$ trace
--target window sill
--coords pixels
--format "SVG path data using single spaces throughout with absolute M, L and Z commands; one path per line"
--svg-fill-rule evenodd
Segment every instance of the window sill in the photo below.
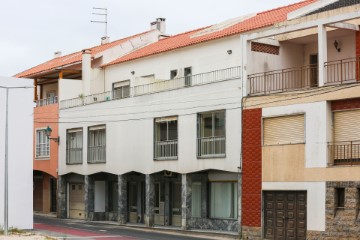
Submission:
M 66 163 L 66 165 L 82 165 L 82 161 L 81 163 Z
M 167 158 L 155 158 L 152 160 L 157 161 L 177 161 L 178 159 L 178 157 L 174 157 L 170 158 L 171 157 Z
M 220 154 L 218 155 L 209 155 L 197 156 L 197 159 L 222 159 L 226 158 L 226 154 Z
M 34 159 L 36 160 L 41 160 L 39 161 L 46 160 L 50 160 L 50 156 L 39 156 Z
M 106 161 L 100 161 L 102 162 L 98 161 L 100 162 L 86 162 L 89 164 L 106 164 Z

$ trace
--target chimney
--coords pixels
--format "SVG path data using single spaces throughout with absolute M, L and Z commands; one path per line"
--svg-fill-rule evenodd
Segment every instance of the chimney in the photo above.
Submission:
M 110 42 L 110 37 L 106 36 L 105 36 L 101 38 L 101 45 L 106 44 Z
M 82 94 L 85 96 L 90 95 L 91 74 L 91 58 L 92 54 L 91 53 L 91 49 L 86 49 L 82 50 L 82 86 L 83 90 Z
M 57 51 L 55 52 L 54 53 L 54 58 L 57 58 L 62 56 L 62 52 L 61 51 Z
M 157 18 L 156 21 L 150 23 L 151 29 L 152 30 L 156 29 L 160 31 L 161 34 L 165 34 L 166 30 L 166 26 L 165 23 L 166 19 L 164 18 Z

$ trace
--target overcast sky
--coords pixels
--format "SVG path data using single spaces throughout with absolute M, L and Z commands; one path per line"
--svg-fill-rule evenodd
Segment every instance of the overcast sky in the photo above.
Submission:
M 53 58 L 54 51 L 62 51 L 63 55 L 96 45 L 100 44 L 100 39 L 104 34 L 104 25 L 97 23 L 90 23 L 91 20 L 102 20 L 101 16 L 94 16 L 92 7 L 101 7 L 108 8 L 108 33 L 111 41 L 145 31 L 150 28 L 150 22 L 159 17 L 166 18 L 167 34 L 175 34 L 221 22 L 225 20 L 246 14 L 262 11 L 297 2 L 302 0 L 56 0 L 1 0 L 0 27 L 0 76 L 10 76 Z

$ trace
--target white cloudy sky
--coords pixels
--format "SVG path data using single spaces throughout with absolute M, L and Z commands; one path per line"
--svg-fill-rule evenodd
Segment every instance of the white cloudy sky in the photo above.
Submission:
M 101 16 L 94 16 L 92 7 L 103 7 L 108 8 L 108 33 L 110 40 L 114 40 L 148 30 L 152 21 L 159 17 L 166 17 L 167 34 L 174 34 L 206 26 L 249 13 L 258 12 L 301 1 L 301 0 L 169 0 L 46 0 L 1 0 L 0 23 L 0 76 L 11 76 L 15 74 L 52 58 L 55 51 L 61 51 L 66 54 L 99 44 L 101 38 L 104 34 L 104 28 L 102 24 L 91 23 L 90 20 L 101 20 Z

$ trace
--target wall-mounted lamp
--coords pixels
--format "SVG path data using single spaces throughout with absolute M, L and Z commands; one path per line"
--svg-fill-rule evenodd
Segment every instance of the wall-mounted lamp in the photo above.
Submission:
M 135 73 L 135 71 L 131 71 L 131 74 L 134 75 Z
M 340 52 L 341 50 L 339 42 L 336 40 L 334 42 L 334 46 L 337 51 Z
M 53 140 L 59 144 L 60 141 L 60 137 L 54 138 L 50 138 L 52 131 L 51 127 L 49 126 L 48 125 L 45 131 L 45 135 L 46 135 L 48 139 Z
M 227 50 L 227 52 L 229 55 L 232 54 L 232 50 Z

